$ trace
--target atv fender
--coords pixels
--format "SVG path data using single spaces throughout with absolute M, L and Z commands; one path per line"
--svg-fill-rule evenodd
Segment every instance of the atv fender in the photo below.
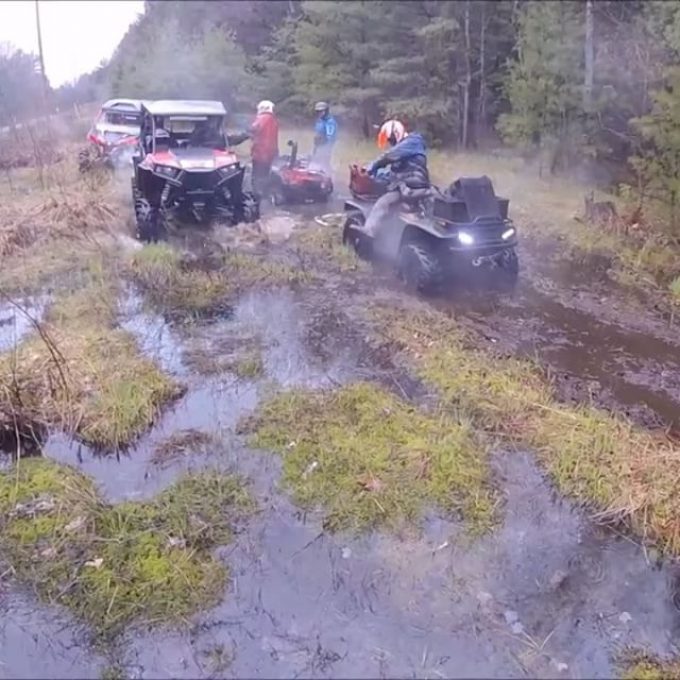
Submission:
M 400 218 L 404 224 L 404 235 L 409 236 L 415 231 L 426 233 L 435 238 L 444 239 L 449 236 L 442 231 L 434 221 L 412 213 L 402 212 Z
M 368 215 L 373 204 L 363 202 L 358 200 L 350 199 L 345 199 L 343 208 L 344 212 L 348 213 L 357 211 L 361 213 L 365 219 Z

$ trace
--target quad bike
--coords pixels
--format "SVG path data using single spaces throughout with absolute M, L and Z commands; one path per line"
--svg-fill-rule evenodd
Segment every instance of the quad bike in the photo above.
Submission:
M 141 103 L 136 100 L 110 100 L 103 105 L 94 123 L 87 136 L 88 146 L 78 152 L 78 165 L 80 172 L 86 172 L 97 167 L 103 167 L 114 170 L 130 166 L 139 137 L 141 115 L 140 111 Z
M 333 184 L 330 177 L 308 157 L 298 155 L 298 144 L 291 140 L 287 144 L 291 149 L 290 155 L 281 156 L 272 164 L 271 181 L 271 202 L 276 206 L 287 204 L 312 203 L 321 203 L 326 202 L 333 191 Z
M 217 216 L 232 226 L 240 222 L 253 222 L 259 218 L 259 201 L 253 193 L 244 190 L 244 168 L 233 151 L 228 148 L 228 144 L 239 144 L 247 138 L 247 134 L 225 137 L 222 126 L 226 112 L 221 102 L 209 101 L 155 101 L 142 104 L 142 126 L 137 155 L 133 158 L 134 174 L 132 181 L 132 190 L 138 235 L 142 241 L 158 240 L 165 232 L 169 223 L 179 221 L 204 224 Z
M 434 186 L 431 191 L 410 191 L 404 188 L 400 210 L 394 211 L 387 224 L 382 224 L 375 239 L 356 228 L 363 225 L 374 203 L 386 191 L 387 183 L 369 176 L 364 169 L 355 165 L 350 167 L 350 190 L 353 198 L 345 201 L 344 209 L 346 217 L 343 233 L 343 243 L 352 246 L 361 258 L 387 261 L 395 267 L 398 274 L 410 288 L 424 292 L 434 290 L 450 279 L 474 269 L 489 268 L 500 274 L 512 285 L 516 281 L 519 267 L 516 251 L 517 241 L 516 228 L 508 217 L 509 199 L 496 197 L 489 177 L 459 178 L 442 193 Z

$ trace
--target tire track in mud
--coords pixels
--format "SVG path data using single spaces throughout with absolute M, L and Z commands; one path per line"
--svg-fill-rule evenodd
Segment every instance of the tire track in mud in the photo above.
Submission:
M 479 292 L 464 297 L 458 296 L 430 300 L 431 305 L 443 311 L 461 315 L 494 346 L 520 356 L 538 360 L 551 373 L 560 397 L 567 401 L 592 402 L 611 411 L 621 412 L 645 427 L 680 429 L 680 346 L 654 332 L 654 320 L 639 315 L 637 329 L 626 328 L 624 315 L 622 324 L 605 318 L 579 306 L 579 291 L 572 289 L 566 296 L 571 304 L 545 293 L 534 285 L 529 269 L 513 295 L 502 297 L 487 296 Z M 612 293 L 611 301 L 621 304 Z M 649 332 L 639 330 L 646 325 Z

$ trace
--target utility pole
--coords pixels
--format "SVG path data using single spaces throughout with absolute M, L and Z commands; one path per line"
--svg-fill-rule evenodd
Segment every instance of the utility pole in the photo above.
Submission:
M 594 58 L 594 28 L 593 5 L 592 0 L 587 0 L 585 8 L 585 71 L 584 94 L 583 102 L 586 113 L 591 113 L 593 104 Z
M 37 32 L 40 68 L 42 81 L 43 95 L 43 104 L 45 109 L 45 113 L 47 112 L 48 92 L 49 87 L 45 70 L 44 56 L 43 51 L 40 20 L 39 1 L 35 0 L 35 11 Z

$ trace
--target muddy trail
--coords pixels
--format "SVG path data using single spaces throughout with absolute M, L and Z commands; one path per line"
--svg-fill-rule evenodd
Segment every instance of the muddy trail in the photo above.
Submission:
M 435 297 L 423 301 L 460 319 L 480 334 L 480 340 L 514 355 L 535 359 L 551 373 L 561 398 L 569 402 L 590 402 L 613 412 L 621 412 L 645 427 L 680 430 L 680 340 L 675 326 L 658 311 L 650 301 L 623 291 L 606 274 L 611 263 L 592 255 L 582 262 L 566 261 L 554 257 L 553 248 L 546 249 L 545 244 L 536 245 L 526 238 L 520 243 L 521 277 L 513 293 L 495 291 L 493 282 L 485 273 L 469 280 L 465 286 L 450 287 Z M 391 277 L 391 272 L 381 269 L 381 285 L 399 294 L 407 295 Z M 313 211 L 305 206 L 302 213 L 311 218 Z M 337 202 L 330 208 L 340 211 L 342 206 Z
M 646 427 L 680 429 L 680 344 L 672 329 L 652 312 L 632 314 L 626 311 L 625 303 L 600 284 L 597 291 L 587 279 L 580 286 L 573 283 L 558 297 L 547 292 L 529 278 L 524 278 L 512 295 L 490 295 L 481 284 L 470 291 L 457 291 L 430 301 L 434 307 L 465 319 L 489 343 L 512 354 L 533 359 L 548 368 L 562 398 L 570 402 L 591 402 L 613 412 L 620 412 Z M 531 270 L 523 272 L 525 277 L 531 277 Z
M 232 312 L 182 326 L 148 310 L 132 288 L 124 296 L 122 326 L 136 337 L 145 354 L 187 385 L 187 390 L 133 446 L 116 454 L 102 454 L 55 431 L 43 442 L 43 454 L 91 475 L 110 504 L 152 498 L 184 473 L 213 467 L 248 478 L 260 507 L 219 555 L 230 567 L 230 582 L 219 604 L 173 630 L 132 627 L 110 646 L 90 646 L 88 632 L 63 609 L 42 604 L 13 582 L 11 570 L 0 568 L 0 677 L 97 677 L 112 673 L 131 678 L 300 677 L 611 677 L 618 673 L 617 661 L 627 648 L 643 649 L 663 657 L 674 653 L 680 621 L 680 570 L 629 538 L 598 526 L 583 509 L 560 497 L 528 452 L 495 449 L 491 463 L 503 513 L 495 531 L 471 541 L 462 524 L 430 511 L 422 527 L 359 535 L 327 532 L 322 512 L 301 510 L 281 487 L 281 458 L 250 447 L 237 424 L 256 410 L 276 383 L 280 388 L 337 388 L 361 379 L 379 382 L 418 402 L 423 389 L 396 360 L 373 347 L 351 309 L 373 299 L 401 299 L 407 295 L 387 271 L 358 276 L 328 275 L 322 283 L 297 290 L 252 291 L 241 296 Z M 635 314 L 635 329 L 612 318 L 627 307 L 600 281 L 565 282 L 555 273 L 554 296 L 528 250 L 522 282 L 513 294 L 492 293 L 480 285 L 418 302 L 450 313 L 479 334 L 480 341 L 513 354 L 533 357 L 550 368 L 561 397 L 624 411 L 649 427 L 677 426 L 680 401 L 680 349 L 666 327 L 652 314 Z M 174 435 L 195 431 L 209 434 L 214 444 L 199 451 L 160 457 L 159 446 Z M 261 369 L 245 373 L 212 367 L 215 358 L 237 354 L 244 346 L 261 348 Z M 0 345 L 7 350 L 31 329 L 18 312 L 4 306 L 0 315 Z M 175 242 L 200 256 L 213 249 L 211 234 L 193 234 Z M 274 240 L 286 241 L 300 215 L 281 216 Z M 39 316 L 45 302 L 33 300 L 31 312 Z

